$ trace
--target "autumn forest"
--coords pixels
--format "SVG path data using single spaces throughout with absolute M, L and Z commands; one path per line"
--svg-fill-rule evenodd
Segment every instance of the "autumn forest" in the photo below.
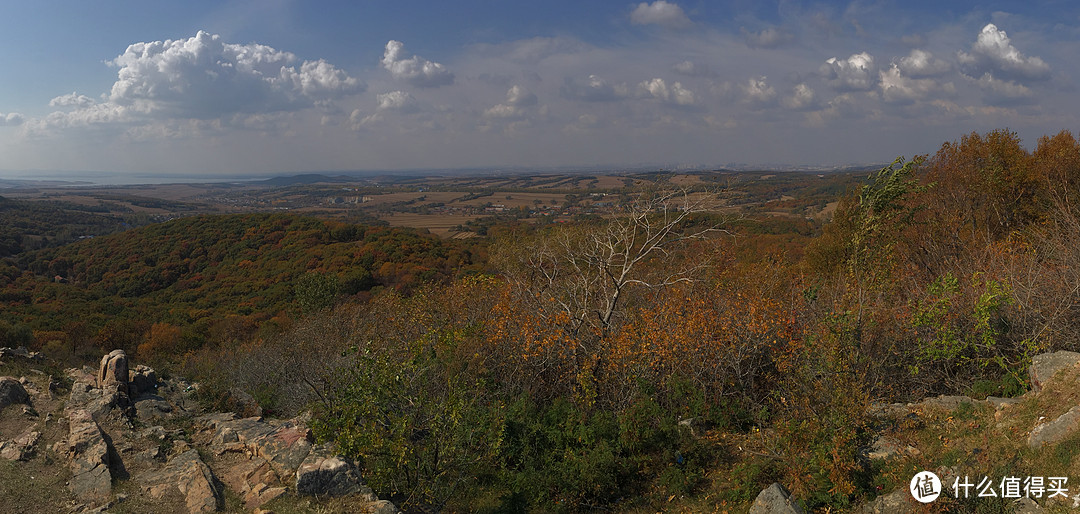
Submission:
M 132 360 L 200 383 L 199 398 L 208 407 L 228 409 L 231 389 L 239 388 L 257 400 L 268 416 L 292 416 L 310 409 L 315 437 L 362 461 L 366 480 L 376 493 L 407 510 L 464 512 L 705 511 L 745 509 L 763 487 L 780 480 L 811 510 L 848 509 L 906 482 L 908 471 L 866 465 L 858 454 L 868 443 L 873 406 L 943 394 L 1011 397 L 1028 390 L 1027 366 L 1038 352 L 1080 349 L 1080 142 L 1068 131 L 1040 138 L 1030 151 L 1013 131 L 998 130 L 946 142 L 932 155 L 899 158 L 889 166 L 832 173 L 775 172 L 770 182 L 717 172 L 686 181 L 661 172 L 560 184 L 541 190 L 540 182 L 450 187 L 471 194 L 453 214 L 438 185 L 399 182 L 391 186 L 295 185 L 299 197 L 325 191 L 319 208 L 218 210 L 175 204 L 176 215 L 157 217 L 151 200 L 119 197 L 92 204 L 0 194 L 0 346 L 24 346 L 71 366 L 97 361 L 108 350 L 123 349 Z M 401 221 L 438 214 L 463 217 L 441 233 Z M 399 204 L 377 202 L 383 194 L 396 194 Z M 356 210 L 340 208 L 354 196 Z

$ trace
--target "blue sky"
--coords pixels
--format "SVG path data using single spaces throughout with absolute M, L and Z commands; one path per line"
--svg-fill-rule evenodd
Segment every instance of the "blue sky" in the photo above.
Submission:
M 420 168 L 768 164 L 834 164 L 880 162 L 932 151 L 970 131 L 1010 128 L 1031 145 L 1039 136 L 1077 127 L 1080 113 L 1073 62 L 1080 53 L 1080 6 L 1073 2 L 833 2 L 761 1 L 549 2 L 462 1 L 330 2 L 262 0 L 221 2 L 8 2 L 0 23 L 0 179 L 26 175 L 26 170 L 88 170 L 140 174 L 270 175 L 298 171 Z

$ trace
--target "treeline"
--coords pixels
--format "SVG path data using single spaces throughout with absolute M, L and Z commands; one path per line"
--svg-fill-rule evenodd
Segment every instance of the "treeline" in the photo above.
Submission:
M 343 297 L 366 294 L 375 287 L 407 291 L 423 283 L 439 283 L 466 272 L 483 260 L 484 253 L 459 242 L 444 241 L 411 229 L 364 226 L 282 214 L 192 216 L 23 255 L 0 266 L 0 300 L 4 305 L 2 317 L 12 327 L 26 325 L 36 332 L 39 345 L 91 353 L 106 348 L 122 348 L 142 359 L 174 358 L 208 343 L 227 344 L 283 329 L 295 316 L 331 305 Z M 155 336 L 168 333 L 169 344 L 154 342 Z

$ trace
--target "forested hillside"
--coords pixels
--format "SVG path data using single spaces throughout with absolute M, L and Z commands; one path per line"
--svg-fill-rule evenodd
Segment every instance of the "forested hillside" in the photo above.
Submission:
M 908 470 L 868 465 L 862 453 L 874 440 L 874 406 L 940 394 L 1015 396 L 1028 389 L 1026 369 L 1037 352 L 1080 349 L 1080 143 L 1068 132 L 1042 138 L 1030 152 L 1014 133 L 1002 130 L 947 141 L 936 154 L 895 161 L 846 192 L 815 190 L 811 203 L 840 202 L 829 222 L 709 211 L 707 191 L 627 190 L 612 213 L 542 226 L 490 218 L 484 239 L 440 240 L 413 230 L 353 225 L 285 214 L 197 216 L 20 255 L 0 265 L 1 337 L 70 358 L 115 347 L 201 381 L 200 395 L 207 404 L 226 405 L 231 389 L 244 389 L 272 415 L 313 409 L 315 435 L 363 461 L 370 486 L 406 509 L 480 512 L 718 510 L 743 509 L 765 485 L 780 480 L 811 510 L 849 509 L 906 483 Z M 924 455 L 914 464 L 930 470 L 938 456 Z
M 140 216 L 129 213 L 122 216 L 104 214 L 110 209 L 93 207 L 62 202 L 13 200 L 0 196 L 0 259 L 27 251 L 69 243 L 79 239 L 112 233 L 137 225 L 147 224 L 152 220 L 147 216 Z
M 244 340 L 262 328 L 272 333 L 288 323 L 292 316 L 330 306 L 341 296 L 351 296 L 380 286 L 408 290 L 422 283 L 439 283 L 473 268 L 474 251 L 460 243 L 444 241 L 411 230 L 353 225 L 287 215 L 260 214 L 189 217 L 27 254 L 5 264 L 0 275 L 0 297 L 4 302 L 3 322 L 9 327 L 24 325 L 38 332 L 36 343 L 62 342 L 76 351 L 98 352 L 103 347 L 119 347 L 133 353 L 143 342 L 161 352 L 181 352 L 199 347 L 209 341 L 217 343 Z M 178 340 L 160 348 L 152 335 L 161 333 Z

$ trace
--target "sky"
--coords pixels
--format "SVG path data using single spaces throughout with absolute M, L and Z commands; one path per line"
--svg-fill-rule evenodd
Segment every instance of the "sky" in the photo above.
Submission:
M 184 2 L 45 0 L 38 2 L 3 1 L 0 35 L 0 179 L 90 171 L 133 176 L 265 176 L 316 171 L 582 167 L 832 165 L 885 162 L 931 152 L 965 134 L 1003 128 L 1015 131 L 1030 148 L 1042 136 L 1077 127 L 1080 115 L 1075 59 L 1080 53 L 1080 3 L 1069 0 L 1033 2 L 903 1 L 814 2 L 741 0 L 514 2 L 495 0 L 416 1 L 191 0 Z

